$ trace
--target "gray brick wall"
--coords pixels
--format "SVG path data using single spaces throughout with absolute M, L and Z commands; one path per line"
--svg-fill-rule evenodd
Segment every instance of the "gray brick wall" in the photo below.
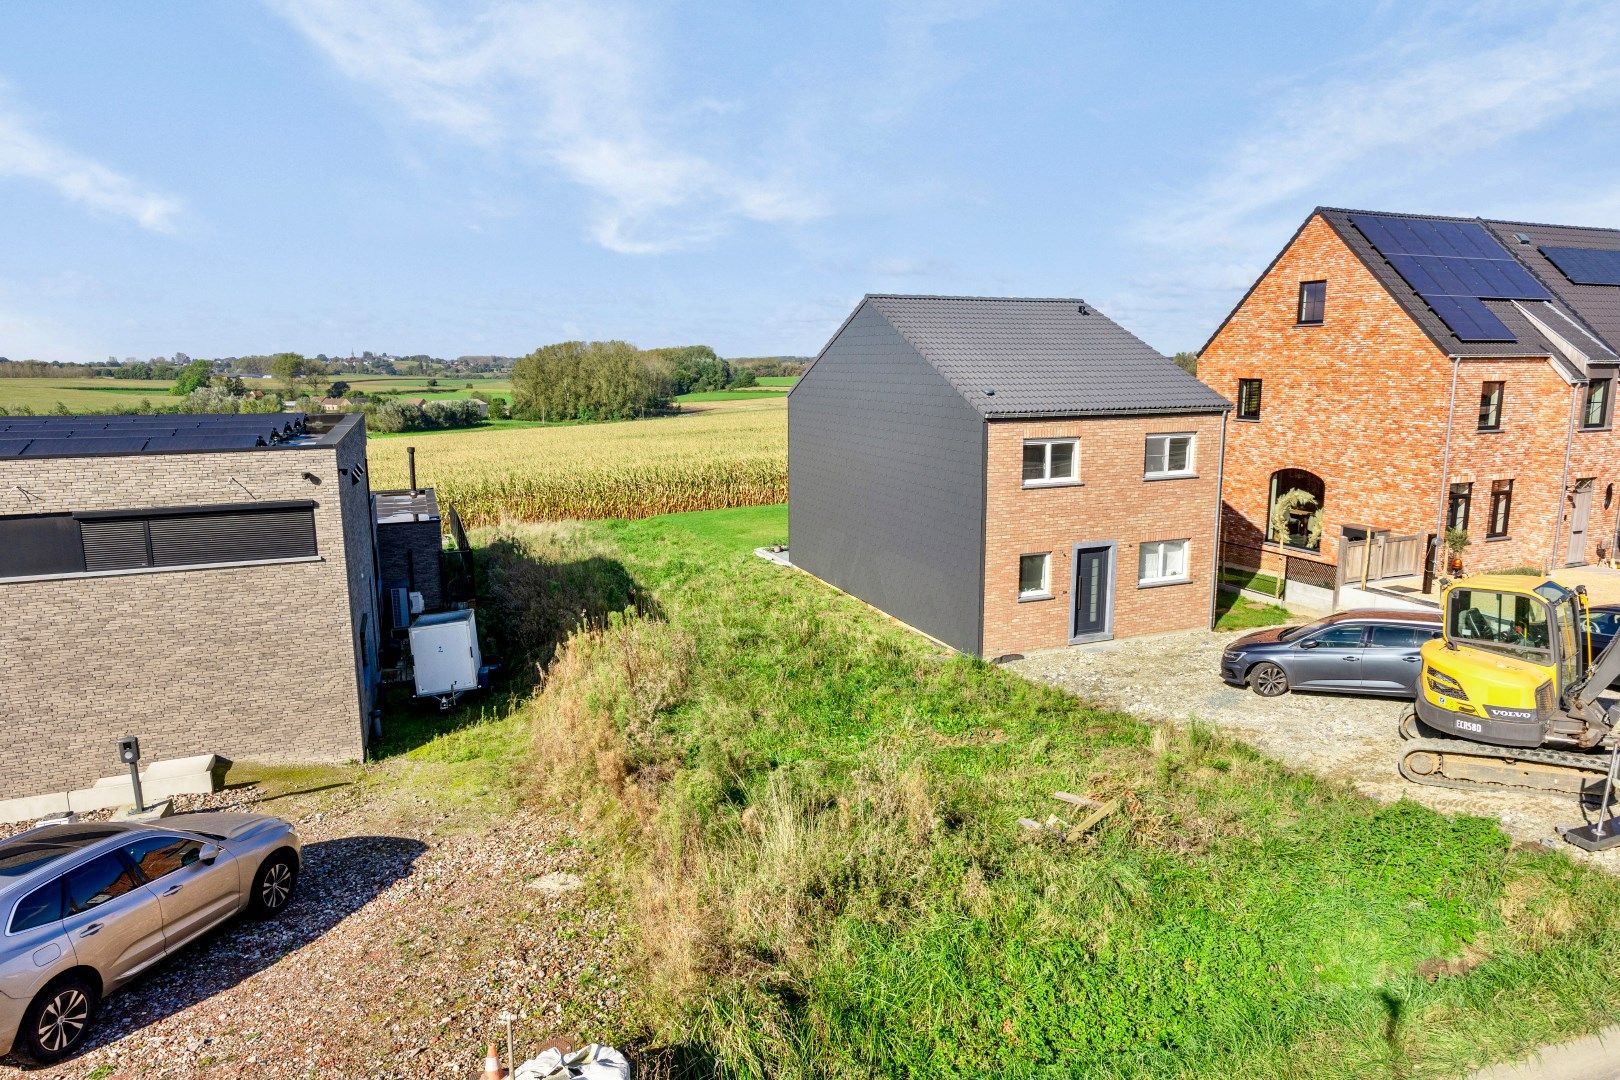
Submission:
M 0 661 L 0 715 L 7 737 L 0 744 L 0 798 L 77 787 L 118 770 L 113 741 L 125 732 L 138 735 L 148 759 L 217 751 L 239 761 L 358 760 L 364 753 L 364 718 L 371 701 L 357 674 L 361 614 L 375 631 L 368 486 L 338 474 L 364 461 L 364 432 L 357 424 L 337 446 L 245 452 L 121 457 L 0 460 L 0 514 L 215 504 L 262 500 L 313 499 L 319 561 L 38 581 L 0 581 Z

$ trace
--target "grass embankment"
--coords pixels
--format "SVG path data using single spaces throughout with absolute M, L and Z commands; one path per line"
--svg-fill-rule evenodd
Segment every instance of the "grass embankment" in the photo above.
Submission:
M 732 408 L 717 406 L 698 414 L 598 424 L 545 426 L 438 433 L 416 442 L 419 482 L 436 488 L 441 501 L 454 505 L 468 526 L 498 522 L 640 517 L 681 511 L 778 503 L 787 497 L 786 406 L 778 400 L 747 402 Z M 403 487 L 406 483 L 406 439 L 373 442 L 368 452 L 373 488 Z
M 1544 849 L 1514 849 L 1491 820 L 1444 817 L 1409 802 L 1383 806 L 1200 731 L 1164 732 L 938 648 L 807 577 L 754 559 L 749 549 L 785 537 L 785 514 L 770 508 L 576 526 L 525 526 L 507 535 L 542 537 L 576 573 L 626 574 L 652 614 L 604 619 L 563 646 L 528 714 L 534 722 L 534 794 L 593 821 L 638 925 L 646 965 L 640 1006 L 650 1042 L 668 1044 L 678 1062 L 734 1076 L 1441 1076 L 1598 1023 L 1620 1003 L 1609 948 L 1620 920 L 1620 884 Z M 1028 835 L 1014 822 L 1053 811 L 1056 789 L 1122 801 L 1119 811 L 1077 844 Z

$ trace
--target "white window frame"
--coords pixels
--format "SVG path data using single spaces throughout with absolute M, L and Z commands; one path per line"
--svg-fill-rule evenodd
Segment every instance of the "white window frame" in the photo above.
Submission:
M 1142 587 L 1186 583 L 1190 581 L 1190 538 L 1180 538 L 1155 541 L 1145 541 L 1139 544 L 1138 561 L 1139 572 L 1138 585 Z M 1143 572 L 1142 560 L 1149 547 L 1156 547 L 1158 551 L 1157 563 L 1161 574 L 1164 563 L 1164 552 L 1166 545 L 1181 544 L 1182 558 L 1182 570 L 1179 576 L 1146 576 Z
M 1044 465 L 1044 479 L 1022 479 L 1023 488 L 1050 487 L 1076 485 L 1080 483 L 1079 473 L 1080 465 L 1080 441 L 1078 437 L 1054 437 L 1052 438 L 1031 438 L 1023 440 L 1020 459 L 1020 474 L 1022 478 L 1023 462 L 1023 452 L 1033 445 L 1045 446 Z M 1072 475 L 1054 478 L 1051 474 L 1052 446 L 1065 443 L 1073 446 L 1072 464 L 1073 470 Z
M 1018 590 L 1017 597 L 1018 601 L 1052 599 L 1051 584 L 1052 561 L 1051 552 L 1027 552 L 1020 554 L 1018 572 Z M 1038 590 L 1028 591 L 1023 590 L 1022 571 L 1023 559 L 1037 557 L 1043 560 L 1042 584 Z
M 1192 432 L 1152 433 L 1146 436 L 1144 447 L 1144 479 L 1154 479 L 1188 478 L 1196 476 L 1196 433 Z M 1184 469 L 1172 470 L 1168 468 L 1170 457 L 1168 440 L 1182 438 L 1187 439 L 1187 464 Z M 1150 452 L 1149 448 L 1155 440 L 1163 440 L 1166 444 L 1163 456 L 1167 469 L 1160 471 L 1152 471 L 1147 468 L 1147 462 Z

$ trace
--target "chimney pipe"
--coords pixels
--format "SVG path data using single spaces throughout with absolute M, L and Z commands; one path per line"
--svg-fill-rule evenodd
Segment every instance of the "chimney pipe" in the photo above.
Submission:
M 414 497 L 418 494 L 416 468 L 415 458 L 416 456 L 416 450 L 414 446 L 408 446 L 407 451 L 410 495 Z

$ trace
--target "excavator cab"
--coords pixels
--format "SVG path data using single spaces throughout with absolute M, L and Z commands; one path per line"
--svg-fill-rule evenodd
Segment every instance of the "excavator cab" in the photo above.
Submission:
M 1607 729 L 1590 738 L 1568 719 L 1570 692 L 1584 684 L 1591 660 L 1584 620 L 1585 596 L 1550 580 L 1514 575 L 1483 575 L 1450 583 L 1442 595 L 1443 636 L 1422 646 L 1423 667 L 1415 713 L 1424 724 L 1444 734 L 1503 747 L 1540 747 L 1547 743 L 1591 747 Z
M 1571 590 L 1551 580 L 1509 575 L 1483 575 L 1452 582 L 1442 594 L 1443 636 L 1421 646 L 1423 664 L 1415 710 L 1401 719 L 1402 750 L 1397 765 L 1402 776 L 1415 783 L 1469 790 L 1508 789 L 1590 795 L 1601 790 L 1609 771 L 1610 755 L 1597 753 L 1620 727 L 1620 705 L 1599 698 L 1620 675 L 1620 636 L 1594 657 L 1587 625 L 1588 607 L 1584 589 Z

